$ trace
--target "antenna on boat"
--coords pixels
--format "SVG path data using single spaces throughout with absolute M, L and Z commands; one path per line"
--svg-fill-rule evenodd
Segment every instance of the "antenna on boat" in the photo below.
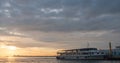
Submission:
M 89 42 L 87 42 L 87 48 L 89 48 Z

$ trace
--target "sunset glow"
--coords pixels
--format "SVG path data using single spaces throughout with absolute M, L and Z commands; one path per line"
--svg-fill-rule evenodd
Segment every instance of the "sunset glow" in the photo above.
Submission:
M 16 46 L 11 46 L 1 45 L 1 48 L 4 48 L 12 51 L 16 50 Z
M 1 51 L 0 56 L 7 56 L 11 57 L 15 55 L 29 56 L 56 56 L 57 49 L 56 51 L 56 49 L 48 48 L 40 48 L 36 47 L 30 48 L 19 48 L 15 46 L 13 46 L 1 45 L 0 48 Z
M 14 46 L 7 46 L 7 50 L 8 49 L 12 51 L 16 50 L 16 47 Z
M 2 45 L 1 44 L 0 49 L 2 52 L 1 51 L 0 56 L 12 56 L 17 52 L 15 52 L 17 48 L 16 46 L 12 46 Z
M 88 42 L 90 43 L 90 47 L 93 47 L 101 49 L 107 49 L 108 47 L 108 43 L 111 42 L 113 48 L 117 46 L 120 46 L 120 0 L 0 0 L 0 56 L 12 56 L 16 55 L 17 56 L 21 55 L 34 56 L 54 56 L 56 55 L 58 50 L 63 49 L 68 49 L 85 48 Z

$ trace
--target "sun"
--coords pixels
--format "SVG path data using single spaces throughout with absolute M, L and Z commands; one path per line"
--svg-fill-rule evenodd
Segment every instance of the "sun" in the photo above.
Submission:
M 16 46 L 7 46 L 5 47 L 9 50 L 16 50 Z
M 10 57 L 15 56 L 13 55 L 17 52 L 15 52 L 17 48 L 16 46 L 6 46 L 6 48 L 8 51 L 8 56 Z
M 10 50 L 16 50 L 18 48 L 15 46 L 11 46 L 1 45 L 1 48 L 4 48 Z

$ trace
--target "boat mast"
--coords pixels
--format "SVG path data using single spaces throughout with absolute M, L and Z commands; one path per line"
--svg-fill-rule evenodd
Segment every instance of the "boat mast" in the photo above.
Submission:
M 112 56 L 112 49 L 111 42 L 109 42 L 109 55 Z

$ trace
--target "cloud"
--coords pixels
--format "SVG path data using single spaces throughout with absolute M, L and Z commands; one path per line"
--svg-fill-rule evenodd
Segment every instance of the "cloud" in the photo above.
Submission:
M 63 9 L 53 9 L 48 8 L 44 9 L 41 9 L 41 11 L 47 14 L 50 13 L 56 13 L 57 14 L 63 11 Z
M 34 0 L 36 1 L 30 0 L 6 0 L 4 1 L 0 0 L 0 34 L 11 36 L 16 36 L 16 37 L 20 36 L 23 38 L 25 38 L 21 36 L 26 36 L 30 38 L 36 40 L 34 41 L 39 43 L 30 42 L 32 43 L 25 43 L 27 42 L 20 44 L 26 47 L 32 47 L 36 45 L 36 47 L 51 45 L 51 46 L 58 47 L 50 44 L 54 44 L 52 43 L 60 44 L 65 47 L 66 46 L 70 45 L 70 46 L 74 45 L 74 48 L 76 44 L 77 46 L 75 47 L 79 47 L 78 44 L 79 43 L 90 41 L 95 41 L 99 42 L 101 41 L 105 41 L 106 37 L 108 41 L 112 38 L 112 40 L 117 42 L 120 41 L 117 37 L 119 37 L 120 29 L 120 5 L 120 1 L 118 0 L 75 0 L 51 0 Z M 41 41 L 43 42 L 42 45 L 40 45 Z M 115 37 L 108 37 L 110 36 L 114 36 Z
M 68 1 L 66 0 L 62 0 L 57 2 L 56 0 L 48 1 L 46 0 L 42 2 L 45 4 L 39 3 L 41 2 L 41 0 L 33 1 L 22 1 L 16 0 L 18 1 L 12 1 L 8 4 L 11 4 L 11 8 L 17 9 L 21 12 L 20 16 L 19 14 L 14 18 L 15 17 L 11 17 L 14 19 L 12 24 L 7 23 L 11 26 L 11 25 L 16 26 L 14 27 L 19 26 L 17 27 L 23 30 L 27 30 L 30 31 L 34 30 L 47 31 L 67 32 L 76 31 L 83 31 L 105 30 L 116 30 L 116 27 L 118 30 L 120 26 L 119 25 L 119 5 L 120 2 L 117 0 L 114 1 L 110 0 L 109 1 L 107 0 L 106 1 L 100 0 L 101 1 L 97 0 L 78 0 L 74 1 L 72 0 Z M 14 13 L 10 12 L 11 16 L 13 15 L 11 14 L 18 12 L 10 9 L 6 9 L 9 11 L 14 11 Z M 76 18 L 80 18 L 76 20 L 72 20 Z M 41 5 L 45 5 L 43 6 L 39 6 L 38 3 Z M 31 4 L 36 4 L 34 5 L 30 5 Z M 37 18 L 34 16 L 38 16 Z M 51 17 L 55 17 L 54 19 Z M 16 3 L 21 2 L 18 4 Z M 55 3 L 55 4 L 52 3 L 56 2 Z M 26 5 L 27 3 L 28 5 Z M 16 4 L 16 8 L 15 6 Z M 23 3 L 24 2 L 26 3 Z M 12 4 L 13 3 L 15 4 Z M 57 7 L 54 7 L 55 6 Z M 27 16 L 29 17 L 26 17 Z M 101 26 L 102 25 L 104 26 Z

